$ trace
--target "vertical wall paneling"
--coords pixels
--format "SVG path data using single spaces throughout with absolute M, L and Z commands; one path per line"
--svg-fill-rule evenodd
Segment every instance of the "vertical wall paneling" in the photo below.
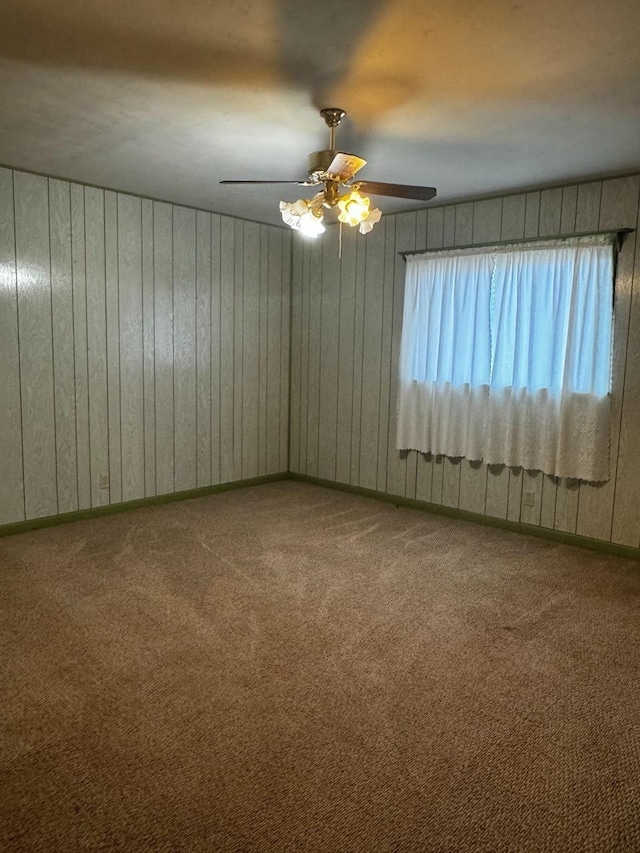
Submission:
M 118 194 L 118 261 L 119 283 L 120 358 L 122 495 L 124 501 L 143 498 L 145 493 L 144 474 L 143 342 L 142 327 L 143 322 L 142 305 L 142 206 L 139 198 Z
M 602 191 L 602 181 L 581 184 L 577 186 L 576 214 L 575 231 L 579 233 L 592 230 L 596 230 L 599 226 L 600 211 Z
M 155 450 L 156 446 L 155 423 L 155 310 L 154 287 L 154 241 L 153 202 L 146 199 L 142 201 L 142 273 L 143 307 L 143 387 L 144 405 L 143 409 L 144 427 L 145 495 L 152 496 L 156 494 L 156 461 Z
M 457 213 L 457 205 L 450 205 L 443 209 L 444 216 L 443 227 L 443 238 L 442 247 L 453 247 L 455 244 L 455 237 Z
M 233 347 L 234 356 L 233 367 L 233 480 L 242 479 L 242 430 L 243 408 L 243 330 L 242 326 L 243 318 L 244 286 L 244 222 L 240 220 L 234 220 L 234 325 L 233 330 L 234 334 Z
M 108 481 L 109 472 L 108 431 L 107 351 L 106 328 L 105 230 L 104 209 L 104 191 L 90 187 L 84 187 L 85 218 L 85 253 L 88 385 L 91 506 L 107 505 L 110 500 Z
M 14 173 L 15 234 L 22 411 L 25 510 L 28 518 L 52 515 L 57 512 L 56 456 L 53 364 L 52 314 L 50 268 L 48 180 L 40 176 Z
M 243 327 L 242 430 L 242 478 L 258 477 L 259 461 L 259 366 L 260 344 L 260 225 L 248 222 L 244 226 L 244 260 L 243 269 L 244 287 L 242 329 Z
M 313 243 L 283 230 L 0 168 L 0 390 L 4 404 L 0 409 L 0 524 L 281 470 L 291 454 L 290 469 L 431 501 L 634 546 L 640 545 L 638 434 L 640 430 L 640 340 L 639 255 L 635 233 L 626 239 L 618 259 L 615 311 L 610 480 L 602 485 L 559 481 L 536 472 L 475 467 L 467 462 L 400 454 L 395 448 L 395 415 L 405 267 L 397 251 L 533 236 L 637 226 L 640 177 L 618 178 L 387 217 L 367 238 L 345 230 L 342 260 L 337 257 L 334 232 Z
M 192 209 L 174 206 L 173 211 L 173 288 L 174 310 L 174 405 L 175 441 L 175 490 L 179 491 L 194 488 L 197 482 L 196 471 L 196 212 Z
M 221 217 L 221 313 L 220 400 L 220 442 L 221 464 L 221 482 L 228 482 L 234 480 L 234 348 L 235 326 L 234 314 L 235 310 L 234 284 L 235 268 L 235 237 L 234 220 L 229 217 Z
M 18 306 L 15 247 L 14 204 L 13 175 L 9 170 L 0 167 L 0 363 L 3 367 L 0 371 L 0 479 L 0 524 L 6 524 L 24 519 L 24 480 L 22 446 L 22 427 Z
M 49 179 L 49 212 L 54 370 L 54 387 L 56 434 L 56 457 L 58 512 L 63 513 L 78 510 L 78 484 L 76 454 L 76 408 L 74 384 L 75 374 L 70 208 L 70 188 L 67 182 Z
M 525 221 L 524 236 L 527 238 L 538 236 L 540 225 L 540 212 L 541 196 L 540 192 L 531 192 L 526 194 L 525 209 Z
M 520 239 L 524 237 L 526 206 L 526 194 L 505 197 L 502 206 L 502 220 L 500 238 L 504 241 Z M 506 518 L 513 521 L 520 521 L 520 516 L 523 484 L 525 473 L 522 467 L 508 469 L 504 469 L 499 476 L 508 478 L 508 486 Z M 504 518 L 505 516 L 501 514 L 502 502 L 494 503 L 494 495 L 491 491 L 491 470 L 489 470 L 488 477 L 486 511 L 488 515 L 497 514 Z
M 311 246 L 311 258 L 309 304 L 309 381 L 307 407 L 307 473 L 312 476 L 318 476 L 319 424 L 320 368 L 321 332 L 322 259 L 322 241 L 315 240 Z
M 563 188 L 559 187 L 540 191 L 539 223 L 538 232 L 541 237 L 548 236 L 561 233 Z
M 351 484 L 359 485 L 361 425 L 362 390 L 363 355 L 365 331 L 364 320 L 366 269 L 366 246 L 364 240 L 360 240 L 358 232 L 354 228 L 353 238 L 355 242 L 356 265 L 355 270 L 355 314 L 354 321 L 355 325 L 353 355 L 353 384 L 352 407 L 351 436 Z
M 353 381 L 354 359 L 356 287 L 356 235 L 351 228 L 343 228 L 342 256 L 339 268 L 339 291 L 340 295 L 339 318 L 337 420 L 336 445 L 336 460 L 335 477 L 340 482 L 349 483 L 351 479 L 351 448 L 353 405 Z
M 212 387 L 211 365 L 212 361 L 212 316 L 211 293 L 212 239 L 211 214 L 197 210 L 196 217 L 196 430 L 196 486 L 208 485 L 211 481 L 212 457 L 211 435 Z
M 610 479 L 602 485 L 581 489 L 578 513 L 577 533 L 600 539 L 610 539 L 614 527 L 613 512 L 618 471 L 629 463 L 625 457 L 621 465 L 618 457 L 621 428 L 622 402 L 625 391 L 625 374 L 627 366 L 627 352 L 636 240 L 627 238 L 623 243 L 617 262 L 614 315 L 612 393 L 610 449 Z M 603 181 L 599 221 L 599 228 L 637 227 L 640 177 L 634 176 Z M 628 386 L 630 395 L 638 395 L 638 387 Z M 637 436 L 629 436 L 637 454 Z
M 111 503 L 122 502 L 122 485 L 120 388 L 120 352 L 119 307 L 117 196 L 114 192 L 105 191 L 105 271 L 106 333 L 108 419 L 109 497 Z
M 378 462 L 378 441 L 380 397 L 381 351 L 383 317 L 385 229 L 386 223 L 383 218 L 365 238 L 366 270 L 364 293 L 364 337 L 363 342 L 360 447 L 359 484 L 363 487 L 373 489 L 377 488 Z
M 500 232 L 501 241 L 518 240 L 524 237 L 526 205 L 527 197 L 523 194 L 504 197 L 502 204 L 502 210 Z
M 310 254 L 311 246 L 308 240 L 304 244 L 296 235 L 295 240 L 300 247 L 302 258 L 301 316 L 301 347 L 300 352 L 301 374 L 300 405 L 299 432 L 299 471 L 307 474 L 307 421 L 309 378 L 309 299 L 310 277 Z
M 389 443 L 390 396 L 393 379 L 391 373 L 392 334 L 393 328 L 393 305 L 396 259 L 396 217 L 387 217 L 384 224 L 385 237 L 382 304 L 382 327 L 380 357 L 380 376 L 377 463 L 377 489 L 386 491 L 387 481 L 387 458 Z
M 635 236 L 626 239 L 617 264 L 611 457 L 613 477 L 604 485 L 560 481 L 536 471 L 481 465 L 443 458 L 419 459 L 414 452 L 405 458 L 395 450 L 395 409 L 397 397 L 397 363 L 401 329 L 404 264 L 396 253 L 424 243 L 425 212 L 386 217 L 383 272 L 374 242 L 358 241 L 356 248 L 345 240 L 340 268 L 337 421 L 335 479 L 372 487 L 372 463 L 367 446 L 372 431 L 371 418 L 377 421 L 378 451 L 375 489 L 412 496 L 430 501 L 508 519 L 638 546 L 640 521 L 635 512 L 640 478 L 637 445 L 640 414 L 637 369 L 640 334 L 640 301 L 636 296 L 638 259 L 635 250 Z M 514 239 L 637 225 L 639 177 L 608 180 L 431 209 L 426 214 L 426 248 Z M 328 292 L 327 254 L 321 260 L 314 246 L 301 261 L 299 341 L 293 347 L 300 352 L 300 439 L 318 440 L 318 420 L 313 401 L 318 392 L 317 371 L 322 377 L 320 421 L 326 406 L 324 384 L 332 369 L 326 363 L 329 348 L 321 340 L 332 328 L 323 309 L 321 328 L 315 328 L 315 294 L 321 290 L 324 308 Z M 313 459 L 305 450 L 299 469 L 314 474 Z M 305 299 L 305 275 L 311 282 L 311 299 Z M 323 454 L 322 473 L 331 476 L 331 467 Z M 309 394 L 309 419 L 303 402 Z M 373 373 L 380 378 L 376 389 Z M 343 437 L 351 430 L 351 442 Z
M 279 440 L 280 420 L 281 357 L 280 344 L 282 317 L 281 311 L 282 283 L 280 272 L 282 261 L 282 241 L 280 231 L 272 230 L 269 237 L 268 288 L 267 324 L 267 462 L 266 474 L 277 473 L 280 465 L 280 444 Z
M 282 259 L 280 268 L 281 290 L 281 325 L 280 348 L 281 367 L 280 374 L 280 414 L 279 435 L 280 449 L 279 472 L 289 470 L 289 411 L 290 389 L 290 343 L 291 321 L 291 232 L 280 228 L 280 234 L 282 241 Z
M 640 430 L 640 403 L 637 389 L 640 382 L 640 299 L 637 295 L 638 266 L 635 235 L 626 239 L 618 261 L 615 315 L 610 482 L 599 485 L 561 481 L 538 472 L 438 458 L 425 459 L 398 453 L 395 448 L 395 417 L 398 356 L 402 316 L 404 264 L 396 253 L 414 246 L 430 248 L 586 231 L 637 226 L 640 179 L 637 175 L 430 209 L 424 212 L 384 217 L 385 242 L 382 251 L 372 239 L 374 231 L 363 240 L 345 240 L 338 272 L 340 279 L 337 385 L 337 421 L 335 473 L 336 481 L 369 486 L 388 493 L 404 494 L 439 503 L 498 517 L 638 546 L 640 538 L 640 518 L 635 511 L 639 494 L 640 462 L 636 463 L 637 435 Z M 292 428 L 292 447 L 298 450 L 291 468 L 315 475 L 314 448 L 328 403 L 332 372 L 325 333 L 334 336 L 326 306 L 330 291 L 327 246 L 321 254 L 317 245 L 306 248 L 293 272 L 293 319 L 294 337 L 292 355 L 294 365 L 298 353 L 300 368 L 292 395 L 300 409 L 298 436 Z M 368 444 L 377 431 L 376 485 Z M 331 464 L 321 435 L 322 473 L 331 475 Z M 317 292 L 322 293 L 322 324 L 318 324 Z M 320 418 L 313 408 L 320 392 Z M 295 299 L 299 295 L 299 322 Z
M 221 479 L 221 334 L 222 313 L 221 308 L 221 217 L 216 214 L 211 214 L 211 310 L 210 321 L 211 331 L 210 335 L 211 347 L 211 484 L 218 484 Z
M 640 514 L 638 507 L 640 503 L 640 455 L 638 451 L 638 439 L 640 433 L 640 246 L 637 232 L 626 239 L 630 243 L 635 242 L 635 260 L 633 278 L 633 289 L 631 298 L 626 360 L 618 452 L 618 460 L 624 460 L 624 464 L 618 463 L 616 470 L 614 505 L 612 529 L 612 541 L 618 543 L 637 547 L 640 542 Z M 639 223 L 636 219 L 636 230 Z
M 71 183 L 70 192 L 71 214 L 72 280 L 74 336 L 77 468 L 78 490 L 78 509 L 84 509 L 91 506 L 91 477 L 88 358 L 87 323 L 86 263 L 85 250 L 85 220 L 84 187 Z
M 174 331 L 173 258 L 173 239 L 172 208 L 169 204 L 154 202 L 153 209 L 154 243 L 154 295 L 155 301 L 154 324 L 155 348 L 155 432 L 156 488 L 159 494 L 174 492 Z
M 291 238 L 289 231 L 102 189 L 0 168 L 0 396 L 0 524 L 69 512 L 286 470 L 288 465 Z M 302 329 L 299 324 L 297 346 L 302 348 Z
M 320 351 L 319 422 L 318 461 L 318 476 L 325 479 L 335 480 L 336 464 L 337 415 L 340 304 L 340 277 L 338 251 L 339 227 L 332 227 L 323 236 L 322 253 L 321 328 Z
M 301 370 L 300 355 L 302 335 L 301 323 L 302 319 L 302 291 L 303 259 L 299 241 L 292 241 L 291 300 L 291 364 L 290 387 L 290 424 L 289 429 L 290 451 L 290 471 L 300 472 L 300 398 Z M 261 391 L 264 384 L 261 398 L 261 413 L 263 410 L 264 428 L 266 428 L 266 359 L 261 355 L 261 364 L 264 370 L 264 379 L 261 372 Z M 267 278 L 266 263 L 263 258 L 261 269 L 261 294 L 263 293 L 262 280 Z M 261 330 L 263 326 L 266 302 L 261 296 Z M 261 332 L 261 352 L 266 352 L 266 343 Z M 265 225 L 263 227 L 263 245 L 268 245 Z M 264 445 L 266 449 L 266 429 L 264 435 Z
M 566 234 L 570 234 L 575 232 L 577 207 L 578 187 L 574 185 L 562 187 L 561 217 L 560 226 L 561 233 Z

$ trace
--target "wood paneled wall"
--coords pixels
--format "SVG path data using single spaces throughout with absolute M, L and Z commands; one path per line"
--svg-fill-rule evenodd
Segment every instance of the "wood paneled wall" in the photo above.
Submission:
M 17 171 L 0 168 L 0 524 L 286 471 L 288 464 L 290 233 L 286 230 Z
M 610 482 L 597 486 L 556 479 L 539 473 L 399 451 L 395 450 L 397 378 L 405 268 L 398 251 L 625 227 L 637 228 L 640 177 L 627 177 L 433 208 L 423 211 L 384 217 L 366 238 L 345 228 L 342 258 L 339 262 L 336 229 L 330 229 L 317 243 L 294 240 L 292 278 L 291 471 L 479 513 L 636 547 L 640 545 L 640 253 L 636 253 L 637 233 L 630 234 L 617 261 Z
M 627 238 L 617 263 L 610 482 L 600 486 L 560 480 L 537 473 L 395 450 L 396 381 L 403 305 L 404 263 L 398 251 L 638 225 L 640 177 L 619 178 L 388 216 L 365 238 L 345 228 L 342 260 L 338 259 L 337 230 L 332 228 L 318 241 L 293 240 L 290 231 L 27 173 L 0 168 L 0 524 L 291 470 L 326 479 L 636 547 L 640 545 L 640 264 L 636 232 Z M 291 319 L 291 386 L 289 382 L 289 336 Z

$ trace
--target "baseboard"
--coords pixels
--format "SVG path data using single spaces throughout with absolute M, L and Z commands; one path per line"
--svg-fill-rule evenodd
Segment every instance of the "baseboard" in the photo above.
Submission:
M 26 520 L 0 525 L 0 537 L 52 526 L 184 500 L 192 499 L 238 489 L 289 479 L 342 491 L 400 506 L 404 506 L 483 525 L 529 535 L 555 542 L 577 546 L 634 560 L 640 561 L 640 549 L 564 532 L 494 517 L 397 495 L 291 472 L 283 472 L 275 474 L 240 480 L 92 508 L 51 516 Z
M 636 548 L 528 524 L 494 517 L 383 492 L 291 472 L 287 475 L 291 479 L 351 493 L 400 506 L 404 506 L 483 525 L 529 535 L 564 544 L 572 545 L 635 560 L 640 561 L 640 548 Z
M 0 537 L 28 531 L 127 511 L 216 494 L 232 490 L 288 479 L 288 473 L 283 472 L 275 474 L 240 480 L 155 496 L 130 501 L 83 509 L 67 513 L 15 522 L 0 526 Z

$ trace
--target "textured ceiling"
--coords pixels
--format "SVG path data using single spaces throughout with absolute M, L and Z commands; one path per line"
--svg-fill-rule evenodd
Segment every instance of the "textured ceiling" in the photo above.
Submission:
M 338 145 L 370 161 L 361 174 L 364 179 L 436 185 L 441 201 L 640 169 L 640 2 L 636 0 L 457 0 L 326 0 L 316 3 L 294 0 L 4 0 L 0 8 L 0 163 L 273 223 L 280 221 L 276 203 L 303 195 L 298 187 L 238 189 L 217 184 L 222 178 L 304 178 L 308 152 L 326 147 L 327 131 L 316 111 L 321 106 L 340 106 L 350 114 L 339 130 Z M 408 203 L 377 199 L 384 212 L 405 209 Z

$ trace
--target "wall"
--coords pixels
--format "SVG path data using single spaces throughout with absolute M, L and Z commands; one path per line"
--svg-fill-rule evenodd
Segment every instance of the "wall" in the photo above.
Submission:
M 288 441 L 290 233 L 286 230 L 17 171 L 0 169 L 0 524 L 46 516 L 287 470 Z
M 364 238 L 345 228 L 342 258 L 339 262 L 336 228 L 315 243 L 294 240 L 292 276 L 291 470 L 298 473 L 603 540 L 638 547 L 640 538 L 640 253 L 636 261 L 636 234 L 629 235 L 619 256 L 616 288 L 610 481 L 600 486 L 560 480 L 538 473 L 411 453 L 404 455 L 395 450 L 397 374 L 403 303 L 404 263 L 398 251 L 537 236 L 637 226 L 640 178 L 635 176 L 440 207 L 386 217 Z
M 290 231 L 17 171 L 0 169 L 0 524 L 61 513 L 287 470 L 289 399 L 289 279 L 294 287 L 291 311 L 291 471 L 636 547 L 640 544 L 640 256 L 636 257 L 636 233 L 627 238 L 619 258 L 616 292 L 611 481 L 596 487 L 528 472 L 395 451 L 396 378 L 401 328 L 404 266 L 397 251 L 587 230 L 637 226 L 640 177 L 620 178 L 385 217 L 366 238 L 345 229 L 342 261 L 338 259 L 337 230 L 331 229 L 316 242 L 294 239 L 290 277 Z

